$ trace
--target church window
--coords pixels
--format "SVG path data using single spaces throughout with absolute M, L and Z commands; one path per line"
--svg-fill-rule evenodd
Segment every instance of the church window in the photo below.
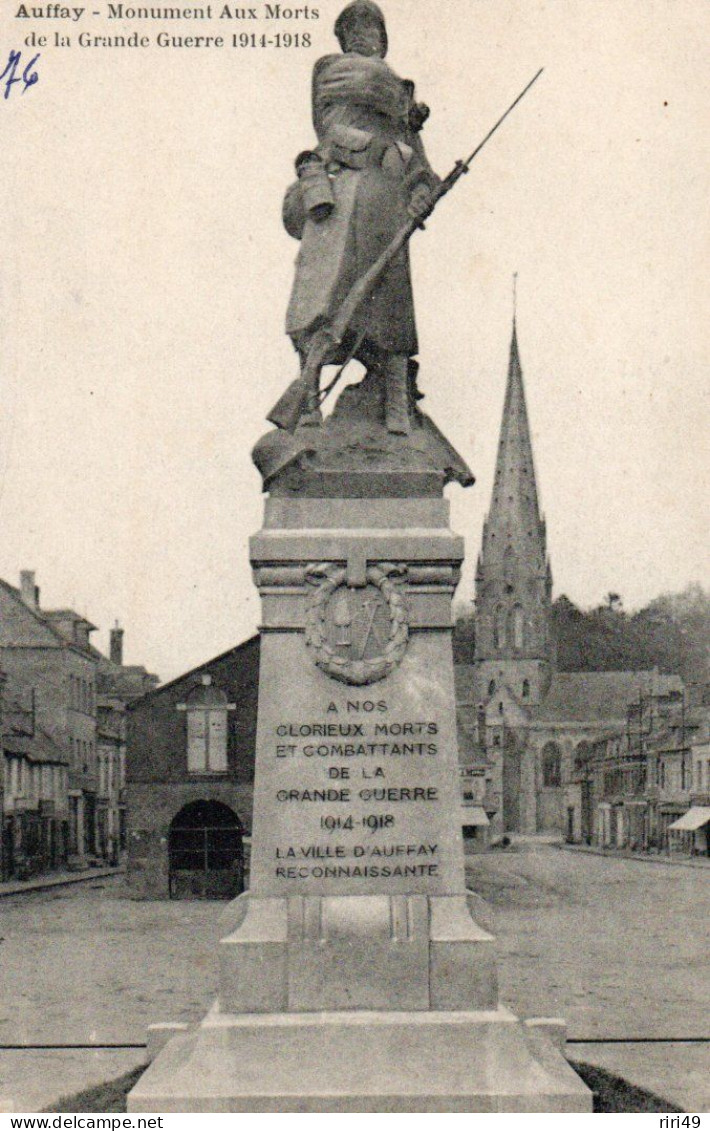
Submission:
M 530 692 L 530 684 L 529 680 L 525 679 L 522 686 L 522 698 L 529 698 Z
M 494 646 L 499 650 L 505 649 L 506 644 L 506 619 L 504 607 L 498 605 L 495 611 L 494 622 Z
M 524 635 L 524 613 L 521 606 L 515 606 L 512 612 L 512 634 L 513 644 L 516 650 L 522 650 L 525 644 Z
M 543 748 L 542 757 L 543 787 L 548 788 L 560 787 L 561 783 L 561 752 L 556 743 L 550 742 Z
M 591 746 L 586 740 L 582 740 L 577 746 L 575 752 L 575 769 L 580 772 L 585 771 L 588 767 L 591 756 Z
M 496 687 L 495 680 L 490 680 L 488 687 L 488 693 L 490 697 L 495 693 Z

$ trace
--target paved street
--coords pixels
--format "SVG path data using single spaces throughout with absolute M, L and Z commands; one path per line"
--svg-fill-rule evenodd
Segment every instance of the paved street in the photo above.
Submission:
M 522 1016 L 559 1015 L 567 1020 L 569 1037 L 627 1037 L 710 1036 L 710 871 L 701 869 L 577 853 L 548 845 L 525 844 L 517 851 L 498 851 L 468 859 L 467 884 L 487 901 L 480 904 L 479 920 L 497 935 L 501 959 L 499 972 L 501 999 Z M 569 1050 L 572 1056 L 619 1073 L 632 1082 L 674 1100 L 688 1112 L 710 1110 L 710 1045 L 579 1045 Z
M 707 959 L 710 916 L 710 876 L 707 871 L 571 853 L 548 845 L 522 847 L 469 859 L 469 884 L 488 902 L 479 904 L 479 919 L 499 936 L 501 999 L 524 1016 L 565 1015 L 570 1036 L 707 1036 L 710 993 Z M 150 1021 L 199 1019 L 215 996 L 220 903 L 136 903 L 125 898 L 120 877 L 6 899 L 0 905 L 0 1042 L 140 1042 Z M 141 1052 L 92 1052 L 36 1053 L 0 1051 L 0 1098 L 21 1110 L 35 1110 L 63 1094 L 120 1074 L 141 1061 Z M 577 1046 L 572 1055 L 617 1071 L 641 1086 L 652 1088 L 691 1112 L 710 1108 L 710 1046 Z

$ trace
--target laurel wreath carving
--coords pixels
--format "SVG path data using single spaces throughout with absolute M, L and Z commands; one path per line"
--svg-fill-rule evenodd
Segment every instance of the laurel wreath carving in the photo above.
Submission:
M 365 685 L 380 681 L 390 675 L 403 659 L 408 644 L 408 622 L 405 602 L 390 575 L 404 572 L 402 568 L 390 563 L 369 566 L 366 571 L 366 581 L 376 586 L 385 598 L 390 618 L 390 632 L 388 641 L 381 655 L 369 659 L 353 660 L 338 655 L 328 642 L 325 630 L 325 617 L 327 605 L 333 593 L 347 582 L 347 570 L 326 562 L 306 568 L 306 580 L 317 587 L 314 593 L 307 599 L 305 631 L 306 642 L 313 652 L 316 665 L 327 675 L 339 681 L 353 685 Z

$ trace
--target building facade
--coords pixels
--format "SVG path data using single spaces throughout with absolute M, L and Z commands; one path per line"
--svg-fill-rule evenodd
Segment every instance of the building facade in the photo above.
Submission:
M 51 820 L 60 827 L 55 836 L 59 847 L 50 854 L 54 864 L 91 855 L 95 849 L 96 775 L 96 682 L 97 658 L 89 639 L 94 626 L 70 609 L 42 610 L 33 572 L 22 571 L 19 589 L 0 580 L 0 665 L 7 676 L 6 699 L 14 706 L 5 724 L 5 841 L 13 868 L 24 873 L 42 870 L 48 854 L 39 850 L 36 830 Z M 51 786 L 58 796 L 48 797 L 50 778 L 66 784 Z M 52 804 L 55 812 L 52 818 L 48 816 Z
M 259 637 L 254 637 L 239 646 L 140 698 L 128 706 L 127 783 L 128 839 L 128 873 L 130 889 L 136 898 L 229 898 L 242 891 L 248 874 L 252 813 L 259 664 Z
M 108 658 L 101 656 L 98 661 L 97 680 L 97 850 L 103 858 L 117 864 L 127 849 L 126 753 L 127 743 L 127 706 L 154 689 L 158 683 L 158 678 L 141 666 L 123 664 L 123 643 L 124 631 L 117 623 L 110 633 L 110 649 Z
M 125 679 L 124 672 L 134 672 L 133 697 L 146 691 L 142 676 L 154 687 L 155 679 L 140 669 L 123 669 L 103 657 L 89 642 L 95 626 L 71 609 L 43 610 L 33 571 L 22 571 L 19 588 L 0 580 L 0 667 L 5 675 L 2 735 L 4 793 L 2 839 L 3 878 L 22 878 L 63 866 L 79 867 L 93 861 L 117 859 L 107 829 L 104 762 L 99 753 L 99 688 Z
M 676 688 L 662 693 L 642 694 L 628 706 L 626 726 L 594 744 L 587 770 L 594 801 L 593 840 L 599 847 L 682 854 L 707 853 L 710 822 L 710 798 L 702 791 L 709 708 L 689 707 L 684 691 Z

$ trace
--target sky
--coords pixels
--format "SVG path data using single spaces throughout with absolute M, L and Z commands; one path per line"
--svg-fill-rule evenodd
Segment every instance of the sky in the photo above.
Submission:
M 0 295 L 0 576 L 16 584 L 21 568 L 35 569 L 45 608 L 72 605 L 99 627 L 93 641 L 105 651 L 114 619 L 125 627 L 125 657 L 169 679 L 245 639 L 259 624 L 259 608 L 248 565 L 248 537 L 262 525 L 261 484 L 248 453 L 266 429 L 265 414 L 298 370 L 283 327 L 297 245 L 280 226 L 281 200 L 298 153 L 311 144 L 310 75 L 316 58 L 338 49 L 331 28 L 342 4 L 324 0 L 317 19 L 250 25 L 249 34 L 310 33 L 310 48 L 80 48 L 77 34 L 156 33 L 167 25 L 108 21 L 104 2 L 69 28 L 72 46 L 41 48 L 37 84 L 0 99 L 4 166 L 0 196 L 3 255 Z M 541 65 L 545 73 L 411 244 L 424 406 L 478 477 L 474 488 L 449 487 L 453 528 L 466 538 L 467 562 L 456 599 L 470 603 L 483 518 L 489 504 L 510 344 L 513 273 L 518 272 L 517 324 L 541 498 L 556 591 L 587 608 L 615 590 L 631 610 L 661 593 L 710 582 L 708 531 L 708 139 L 707 4 L 694 0 L 524 0 L 385 0 L 392 66 L 432 108 L 423 136 L 431 162 L 441 175 L 471 150 Z M 36 53 L 23 42 L 31 31 L 54 37 L 57 21 L 17 20 L 15 4 L 1 5 L 0 52 Z M 171 34 L 232 34 L 246 28 L 216 20 L 167 24 Z

